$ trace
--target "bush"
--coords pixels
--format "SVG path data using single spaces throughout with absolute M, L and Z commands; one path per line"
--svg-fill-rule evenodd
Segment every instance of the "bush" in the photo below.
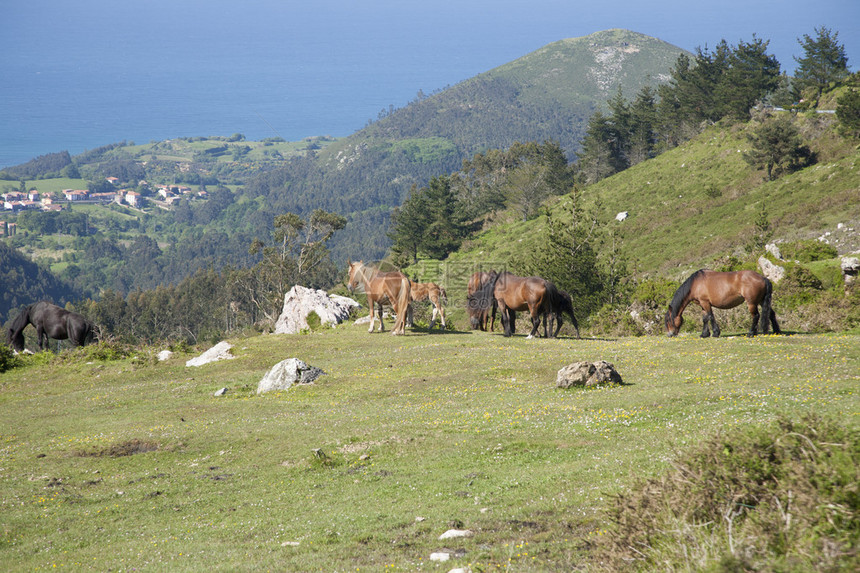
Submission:
M 768 427 L 743 427 L 713 437 L 680 457 L 663 477 L 638 482 L 631 491 L 618 495 L 607 515 L 613 524 L 609 533 L 598 538 L 591 559 L 595 570 L 670 571 L 856 571 L 859 564 L 856 548 L 860 539 L 860 499 L 858 495 L 860 448 L 857 430 L 844 427 L 835 421 L 809 416 L 797 422 L 783 418 Z
M 4 344 L 0 344 L 0 373 L 10 370 L 20 365 L 16 355 L 13 353 L 12 349 Z
M 816 261 L 830 259 L 838 256 L 838 252 L 836 248 L 826 243 L 813 239 L 795 241 L 779 245 L 780 252 L 785 259 L 792 260 L 796 260 L 802 263 L 806 263 Z

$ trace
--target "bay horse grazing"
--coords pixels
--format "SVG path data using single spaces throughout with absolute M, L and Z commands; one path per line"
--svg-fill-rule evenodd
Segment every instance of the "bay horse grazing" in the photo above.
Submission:
M 544 337 L 548 334 L 546 326 L 546 316 L 552 312 L 552 302 L 554 286 L 550 287 L 547 281 L 538 277 L 520 277 L 504 270 L 495 280 L 493 293 L 501 315 L 502 324 L 504 328 L 504 336 L 509 337 L 514 333 L 514 311 L 528 311 L 532 324 L 532 329 L 527 338 L 534 338 L 538 331 L 542 316 L 544 320 Z
M 365 265 L 362 261 L 356 262 L 349 261 L 349 277 L 348 288 L 351 292 L 359 288 L 363 289 L 367 296 L 371 320 L 368 332 L 373 332 L 375 321 L 374 311 L 378 306 L 379 325 L 379 332 L 384 331 L 382 304 L 386 302 L 392 306 L 397 318 L 392 331 L 394 335 L 405 334 L 405 325 L 411 299 L 411 293 L 410 280 L 402 273 L 398 271 L 382 272 L 375 268 Z
M 429 330 L 433 330 L 438 315 L 440 317 L 442 330 L 446 329 L 446 324 L 443 303 L 447 301 L 447 295 L 445 289 L 433 282 L 423 283 L 410 282 L 411 300 L 417 302 L 428 300 L 432 303 L 433 307 L 432 315 Z M 410 304 L 407 320 L 407 325 L 412 326 L 412 308 Z
M 14 320 L 7 333 L 7 341 L 12 348 L 19 352 L 24 351 L 24 337 L 23 332 L 28 324 L 32 324 L 36 330 L 39 348 L 41 351 L 47 346 L 49 338 L 60 340 L 68 339 L 76 346 L 82 346 L 93 341 L 94 325 L 80 314 L 68 311 L 47 301 L 40 301 L 26 307 Z
M 767 334 L 769 325 L 772 325 L 775 334 L 781 333 L 772 304 L 772 284 L 770 280 L 756 272 L 748 270 L 729 272 L 717 272 L 709 270 L 697 270 L 675 292 L 665 316 L 665 323 L 669 336 L 677 335 L 683 322 L 682 314 L 689 303 L 695 301 L 701 306 L 703 313 L 703 330 L 700 337 L 710 337 L 709 323 L 715 337 L 720 336 L 720 330 L 714 318 L 713 308 L 731 309 L 746 301 L 752 320 L 748 336 L 755 336 L 759 325 L 763 334 Z
M 492 294 L 492 286 L 487 292 L 479 293 L 482 288 L 489 283 L 494 283 L 498 275 L 497 271 L 480 271 L 474 273 L 470 278 L 467 287 L 467 310 L 473 330 L 478 329 L 486 332 L 489 321 L 489 330 L 493 332 L 497 308 L 494 296 Z

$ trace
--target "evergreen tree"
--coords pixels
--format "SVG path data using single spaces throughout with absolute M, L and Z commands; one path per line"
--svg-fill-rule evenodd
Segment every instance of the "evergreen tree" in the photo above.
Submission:
M 513 271 L 526 276 L 535 275 L 549 280 L 571 295 L 575 312 L 580 320 L 599 308 L 603 302 L 605 289 L 602 274 L 598 271 L 599 265 L 595 246 L 599 229 L 596 219 L 582 209 L 578 192 L 573 192 L 560 205 L 547 215 L 547 224 L 543 226 L 540 246 L 535 252 L 515 258 L 511 263 Z
M 783 114 L 777 117 L 766 120 L 748 138 L 753 148 L 744 155 L 744 159 L 755 168 L 764 168 L 767 174 L 766 178 L 770 181 L 774 180 L 780 172 L 794 169 L 810 157 L 810 151 L 804 144 L 797 128 L 787 114 Z
M 763 100 L 767 94 L 777 89 L 779 82 L 780 65 L 774 56 L 766 54 L 769 42 L 754 37 L 752 42 L 741 42 L 728 55 L 728 66 L 719 83 L 720 100 L 717 109 L 720 116 L 743 120 L 749 119 L 749 111 L 759 100 Z
M 582 142 L 582 149 L 577 154 L 579 171 L 585 183 L 590 184 L 595 183 L 619 171 L 624 163 L 616 146 L 618 142 L 614 127 L 610 118 L 599 111 L 593 114 L 589 120 L 586 135 Z
M 860 137 L 860 91 L 850 87 L 847 92 L 840 97 L 837 101 L 836 115 L 840 124 L 840 130 L 845 136 L 857 138 Z
M 816 98 L 820 98 L 823 91 L 832 82 L 839 81 L 849 76 L 848 59 L 844 46 L 838 43 L 838 32 L 834 32 L 823 26 L 815 29 L 816 37 L 805 34 L 802 40 L 798 38 L 798 42 L 804 50 L 804 56 L 794 58 L 798 65 L 795 76 L 796 95 L 800 98 L 803 94 L 804 89 L 810 88 L 814 91 Z

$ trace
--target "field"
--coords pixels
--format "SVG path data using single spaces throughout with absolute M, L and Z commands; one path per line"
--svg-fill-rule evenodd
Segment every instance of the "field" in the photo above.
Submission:
M 159 364 L 149 350 L 121 360 L 102 361 L 79 352 L 31 357 L 26 365 L 0 375 L 0 568 L 7 571 L 80 570 L 107 571 L 448 571 L 456 566 L 477 571 L 564 571 L 586 562 L 589 541 L 608 533 L 605 509 L 613 495 L 626 490 L 636 478 L 661 474 L 678 452 L 720 431 L 815 412 L 857 428 L 860 335 L 731 336 L 704 340 L 692 336 L 607 339 L 525 340 L 488 333 L 411 331 L 402 337 L 367 333 L 365 327 L 351 324 L 306 335 L 269 335 L 232 340 L 235 359 L 193 368 L 184 364 L 199 351 L 183 353 Z M 596 389 L 556 389 L 556 370 L 579 360 L 613 362 L 625 383 Z M 257 396 L 256 384 L 274 363 L 295 356 L 327 372 L 314 384 Z M 439 540 L 448 529 L 472 530 L 474 537 Z M 462 550 L 446 563 L 430 561 L 431 553 Z

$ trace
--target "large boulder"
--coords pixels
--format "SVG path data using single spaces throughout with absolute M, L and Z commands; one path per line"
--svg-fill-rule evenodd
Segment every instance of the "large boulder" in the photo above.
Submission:
M 859 273 L 860 275 L 860 258 L 856 257 L 843 257 L 840 264 L 844 282 L 847 285 L 852 285 L 857 279 Z
M 295 334 L 310 328 L 306 318 L 312 311 L 319 317 L 321 324 L 333 327 L 349 318 L 351 309 L 362 306 L 351 298 L 335 295 L 329 295 L 323 290 L 307 288 L 296 284 L 285 296 L 282 312 L 275 324 L 275 334 Z
M 607 383 L 622 383 L 622 378 L 615 369 L 614 365 L 605 361 L 599 361 L 594 363 L 582 361 L 569 364 L 558 371 L 556 384 L 558 388 L 562 388 L 567 389 L 575 386 L 582 387 L 591 387 Z
M 216 361 L 235 358 L 230 351 L 233 346 L 226 341 L 222 341 L 199 356 L 195 358 L 186 361 L 186 367 L 198 367 Z
M 762 273 L 762 275 L 774 283 L 777 283 L 784 278 L 786 272 L 784 267 L 775 264 L 762 255 L 758 260 L 758 265 Z
M 280 362 L 273 367 L 259 382 L 257 390 L 257 394 L 275 390 L 280 391 L 287 390 L 295 384 L 307 384 L 311 383 L 324 373 L 320 368 L 310 366 L 301 360 L 296 358 L 291 358 Z

